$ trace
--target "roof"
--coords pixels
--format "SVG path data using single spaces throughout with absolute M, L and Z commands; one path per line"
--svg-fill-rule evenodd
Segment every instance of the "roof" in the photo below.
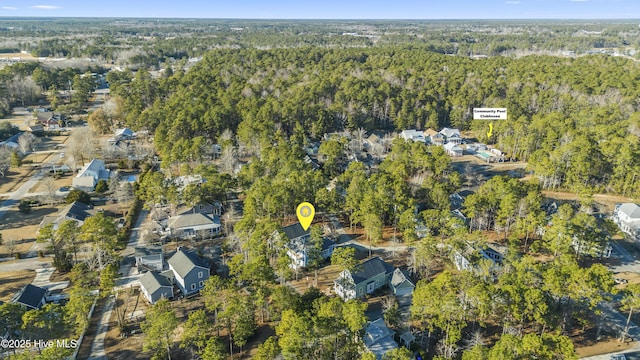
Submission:
M 415 286 L 413 283 L 403 271 L 398 268 L 396 268 L 393 273 L 391 280 L 391 286 L 396 287 L 397 287 L 405 283 L 406 285 L 410 285 L 415 288 Z
M 152 294 L 163 287 L 173 287 L 167 278 L 153 271 L 149 271 L 142 276 L 139 280 L 141 286 L 146 289 L 149 294 Z
M 310 233 L 309 227 L 306 231 L 305 231 L 299 223 L 294 223 L 296 224 L 293 224 L 283 228 L 283 231 L 286 237 L 290 240 L 309 235 Z
M 205 214 L 199 213 L 191 213 L 187 214 L 179 215 L 172 217 L 170 217 L 168 221 L 168 227 L 175 229 L 207 225 L 220 225 L 220 220 L 218 216 L 211 217 Z
M 198 267 L 209 269 L 209 266 L 197 255 L 183 249 L 179 248 L 178 250 L 168 261 L 174 270 L 180 277 L 184 278 L 193 268 Z
M 88 171 L 92 171 L 96 173 L 94 174 L 100 174 L 100 170 L 105 170 L 105 164 L 103 160 L 96 159 L 92 159 L 91 162 L 86 165 L 81 169 L 76 177 L 78 177 L 87 176 L 84 174 Z
M 58 216 L 58 220 L 62 220 L 65 218 L 70 218 L 75 219 L 80 221 L 84 221 L 88 217 L 94 215 L 95 211 L 93 211 L 91 206 L 78 201 L 74 201 L 74 202 L 68 205 L 59 212 Z
M 132 130 L 128 128 L 121 128 L 116 130 L 114 134 L 116 136 L 128 136 L 130 137 L 134 135 L 134 134 Z
M 368 280 L 379 274 L 384 273 L 390 273 L 394 271 L 393 267 L 385 262 L 379 257 L 373 257 L 363 262 L 359 268 L 359 270 L 351 273 L 353 279 L 355 285 Z
M 430 128 L 426 130 L 425 129 L 424 134 L 427 136 L 433 136 L 437 134 L 438 134 L 438 132 L 432 128 Z
M 633 219 L 640 219 L 640 206 L 636 204 L 632 203 L 623 203 L 617 205 L 618 210 Z
M 398 347 L 398 345 L 393 339 L 394 332 L 390 330 L 386 325 L 383 318 L 376 319 L 378 320 L 370 322 L 366 330 L 363 341 L 368 350 L 374 353 L 379 360 L 386 352 Z
M 16 134 L 15 134 L 3 141 L 1 142 L 4 144 L 13 143 L 18 144 L 18 140 L 19 138 L 23 133 L 24 132 L 20 132 Z
M 134 248 L 135 256 L 146 256 L 162 254 L 163 252 L 162 247 L 160 246 L 139 246 L 141 247 L 136 247 Z
M 31 284 L 27 284 L 20 292 L 13 302 L 22 304 L 35 309 L 39 308 L 42 301 L 46 293 L 46 289 Z
M 454 150 L 462 151 L 462 148 L 457 145 L 454 143 L 448 142 L 450 143 L 445 144 L 444 146 L 445 150 L 456 151 Z
M 448 138 L 455 136 L 459 137 L 461 136 L 459 130 L 454 128 L 450 128 L 444 127 L 440 132 L 440 133 Z

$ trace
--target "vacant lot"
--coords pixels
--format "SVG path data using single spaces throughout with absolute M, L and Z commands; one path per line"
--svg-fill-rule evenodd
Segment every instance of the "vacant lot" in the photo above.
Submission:
M 14 253 L 19 253 L 24 254 L 29 250 L 35 241 L 40 222 L 45 215 L 52 215 L 58 212 L 60 207 L 50 207 L 33 208 L 30 214 L 22 214 L 15 208 L 7 212 L 2 219 L 0 226 L 0 231 L 3 237 L 3 246 L 0 246 L 0 257 L 5 257 L 9 255 L 10 250 L 7 246 L 12 240 L 15 245 Z
M 35 271 L 29 270 L 20 270 L 22 271 L 8 272 L 0 272 L 0 301 L 7 302 L 11 300 L 12 296 L 24 286 L 31 283 L 35 277 Z

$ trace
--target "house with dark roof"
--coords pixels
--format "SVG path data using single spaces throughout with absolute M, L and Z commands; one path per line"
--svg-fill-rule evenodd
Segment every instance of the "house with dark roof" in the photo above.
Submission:
M 170 270 L 172 271 L 175 277 L 175 283 L 184 295 L 190 295 L 196 293 L 204 287 L 204 283 L 210 276 L 210 267 L 201 257 L 182 248 L 178 248 L 177 252 L 168 260 Z
M 96 214 L 98 212 L 90 205 L 88 205 L 81 202 L 76 201 L 64 207 L 57 215 L 51 216 L 45 216 L 40 224 L 40 228 L 52 223 L 54 230 L 58 228 L 64 221 L 68 220 L 72 220 L 78 222 L 78 227 L 82 225 L 87 218 Z
M 105 164 L 103 160 L 96 159 L 92 159 L 88 164 L 83 167 L 73 179 L 72 182 L 73 187 L 85 191 L 93 191 L 97 183 L 101 180 L 108 181 L 110 176 L 110 171 L 106 169 Z
M 615 206 L 614 210 L 613 221 L 617 224 L 621 231 L 632 238 L 632 239 L 640 241 L 640 206 L 633 203 L 620 203 Z
M 173 299 L 173 286 L 168 278 L 155 271 L 149 271 L 142 276 L 139 280 L 141 289 L 143 294 L 151 304 L 155 304 L 159 300 L 163 298 L 169 299 Z
M 393 292 L 396 296 L 408 295 L 412 294 L 415 288 L 415 284 L 411 281 L 407 274 L 398 268 L 396 268 L 393 273 L 391 277 L 390 283 L 390 287 Z
M 45 298 L 47 290 L 43 288 L 31 284 L 27 284 L 15 295 L 11 302 L 21 305 L 29 309 L 35 310 L 39 309 L 47 303 Z
M 394 339 L 395 332 L 391 330 L 387 327 L 383 318 L 379 318 L 368 323 L 363 340 L 364 344 L 368 351 L 374 354 L 378 360 L 382 359 L 385 353 L 398 347 L 398 345 Z
M 15 134 L 1 142 L 0 141 L 0 146 L 5 147 L 11 149 L 18 149 L 19 147 L 19 138 L 22 136 L 23 132 L 18 132 L 20 133 Z
M 287 254 L 291 260 L 290 267 L 294 269 L 298 269 L 308 267 L 310 258 L 309 256 L 310 246 L 310 229 L 304 230 L 298 222 L 289 226 L 283 227 L 281 231 L 275 231 L 272 235 L 271 241 L 280 239 L 283 233 L 286 240 L 285 246 L 287 250 Z M 323 259 L 328 259 L 335 248 L 335 242 L 327 238 L 323 238 L 321 254 Z
M 200 213 L 188 213 L 171 217 L 167 221 L 167 228 L 168 226 L 170 236 L 182 239 L 202 239 L 214 237 L 221 232 L 221 224 L 219 216 L 211 216 Z
M 343 270 L 334 282 L 334 290 L 336 294 L 346 301 L 352 299 L 359 298 L 389 284 L 392 275 L 394 271 L 394 267 L 386 263 L 379 257 L 373 257 L 361 263 L 355 271 Z

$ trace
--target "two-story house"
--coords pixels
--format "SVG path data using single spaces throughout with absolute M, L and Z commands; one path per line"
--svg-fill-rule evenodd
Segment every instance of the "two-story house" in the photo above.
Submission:
M 389 284 L 394 271 L 394 267 L 386 263 L 379 257 L 373 257 L 360 264 L 355 271 L 343 270 L 334 282 L 334 290 L 336 294 L 346 301 L 352 299 L 359 298 Z
M 199 256 L 181 248 L 178 248 L 177 252 L 168 260 L 170 270 L 174 273 L 175 279 L 175 283 L 184 295 L 190 295 L 198 292 L 204 287 L 204 283 L 210 276 L 210 267 Z
M 618 226 L 622 232 L 631 237 L 632 239 L 640 241 L 640 206 L 633 203 L 622 203 L 620 204 L 616 204 L 614 211 L 613 220 Z
M 304 230 L 299 223 L 296 223 L 283 228 L 282 231 L 287 239 L 290 241 L 285 245 L 287 249 L 287 254 L 291 260 L 290 266 L 294 269 L 304 268 L 309 266 L 310 258 L 310 229 Z M 327 238 L 322 238 L 322 247 L 320 255 L 323 259 L 328 259 L 335 248 L 335 242 Z

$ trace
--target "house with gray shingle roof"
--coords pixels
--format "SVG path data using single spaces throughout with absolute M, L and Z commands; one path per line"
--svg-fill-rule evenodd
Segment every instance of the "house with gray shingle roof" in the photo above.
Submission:
M 197 255 L 181 248 L 178 248 L 177 252 L 168 260 L 170 270 L 174 273 L 175 279 L 175 283 L 184 295 L 190 295 L 196 293 L 204 287 L 204 283 L 210 276 L 210 267 L 204 260 Z
M 169 218 L 167 224 L 170 236 L 176 237 L 182 239 L 189 239 L 198 238 L 202 239 L 206 238 L 210 238 L 217 235 L 221 232 L 221 224 L 219 216 L 212 216 L 196 212 L 178 215 Z
M 386 263 L 379 257 L 374 257 L 365 261 L 359 265 L 357 270 L 352 272 L 348 270 L 343 270 L 334 282 L 334 290 L 336 294 L 346 301 L 352 299 L 359 298 L 389 284 L 392 275 L 394 271 L 394 267 Z
M 35 310 L 39 309 L 47 303 L 45 298 L 47 290 L 43 288 L 31 284 L 27 284 L 16 294 L 12 300 L 13 303 L 19 304 L 29 309 Z
M 150 269 L 159 271 L 163 270 L 164 264 L 164 256 L 162 246 L 141 246 L 134 248 L 135 261 L 136 266 L 141 267 L 146 267 Z
M 154 271 L 149 271 L 142 276 L 139 280 L 142 292 L 147 299 L 151 304 L 155 304 L 159 300 L 163 298 L 169 299 L 173 298 L 173 286 L 167 277 L 166 277 L 161 274 Z
M 72 220 L 78 222 L 78 227 L 82 225 L 87 218 L 96 214 L 98 212 L 90 205 L 88 205 L 81 202 L 76 201 L 64 207 L 57 215 L 49 216 L 45 216 L 40 224 L 40 228 L 52 223 L 54 230 L 58 228 L 64 221 L 68 220 Z
M 632 238 L 632 239 L 640 241 L 640 206 L 633 203 L 620 203 L 615 206 L 613 219 L 620 229 L 623 232 Z

